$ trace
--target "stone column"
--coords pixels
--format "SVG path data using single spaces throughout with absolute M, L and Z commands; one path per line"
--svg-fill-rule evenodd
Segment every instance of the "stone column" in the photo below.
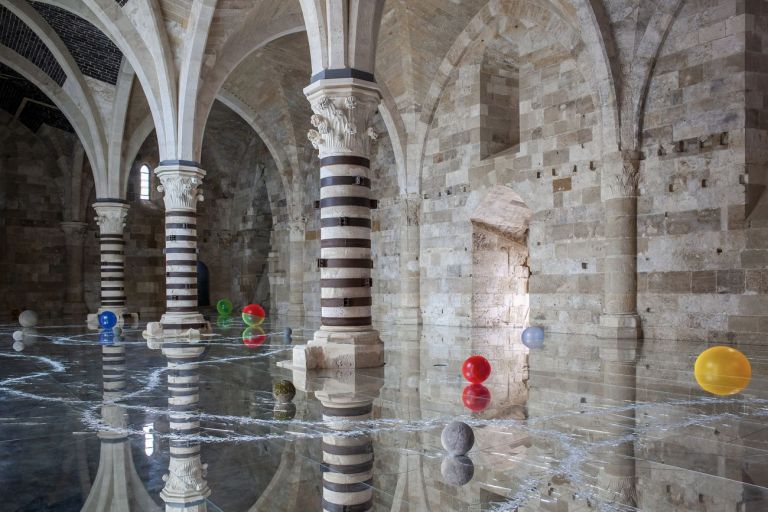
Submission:
M 311 121 L 316 130 L 310 130 L 308 136 L 314 147 L 320 150 L 320 197 L 321 253 L 318 262 L 321 274 L 321 327 L 307 346 L 294 347 L 294 365 L 304 368 L 363 368 L 383 365 L 383 345 L 372 325 L 371 309 L 372 301 L 371 216 L 370 145 L 375 136 L 372 127 L 372 119 L 380 100 L 378 88 L 375 83 L 356 79 L 317 80 L 304 90 L 314 111 Z
M 304 281 L 304 255 L 305 237 L 306 219 L 302 217 L 290 219 L 289 227 L 289 297 L 288 316 L 293 317 L 303 317 L 304 313 L 303 283 Z
M 139 320 L 136 314 L 126 313 L 126 302 L 124 278 L 125 264 L 125 248 L 124 231 L 129 205 L 124 202 L 118 202 L 114 199 L 102 200 L 98 199 L 93 206 L 97 214 L 95 219 L 99 227 L 101 291 L 101 302 L 98 312 L 111 311 L 118 317 L 118 324 L 122 324 L 126 316 L 133 321 Z M 88 325 L 98 324 L 96 315 L 88 315 Z
M 419 262 L 420 250 L 420 214 L 422 198 L 417 194 L 409 194 L 402 199 L 402 223 L 399 231 L 400 245 L 400 305 L 396 320 L 398 324 L 415 325 L 421 324 L 420 299 L 420 266 Z
M 637 199 L 641 154 L 637 151 L 624 151 L 607 160 L 608 174 L 603 180 L 602 192 L 605 215 L 604 303 L 600 323 L 599 333 L 601 337 L 636 338 L 640 337 L 640 321 L 637 312 Z
M 66 290 L 64 308 L 64 315 L 70 317 L 81 317 L 87 313 L 84 295 L 83 260 L 84 243 L 87 224 L 83 222 L 61 222 L 60 226 L 65 236 L 65 242 L 67 269 L 66 280 Z
M 199 343 L 182 342 L 174 343 L 165 341 L 162 345 L 162 351 L 167 360 L 168 370 L 168 401 L 170 433 L 177 438 L 170 439 L 170 457 L 168 473 L 163 477 L 165 484 L 160 496 L 165 503 L 167 511 L 177 511 L 202 512 L 207 510 L 206 498 L 210 495 L 211 491 L 205 479 L 208 466 L 201 461 L 200 442 L 196 440 L 183 438 L 197 436 L 200 432 L 199 403 L 199 363 L 205 347 Z
M 197 283 L 197 202 L 203 200 L 201 185 L 206 173 L 193 162 L 181 161 L 177 162 L 161 162 L 155 172 L 162 184 L 157 189 L 164 194 L 166 246 L 165 250 L 166 268 L 166 311 L 159 322 L 149 323 L 145 335 L 149 337 L 167 337 L 186 336 L 191 330 L 210 332 L 210 327 L 198 310 Z

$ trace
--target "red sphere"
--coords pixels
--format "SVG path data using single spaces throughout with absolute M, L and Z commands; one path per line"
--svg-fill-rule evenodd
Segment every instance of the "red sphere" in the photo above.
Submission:
M 474 412 L 479 412 L 485 409 L 491 401 L 491 393 L 486 387 L 481 384 L 472 384 L 465 387 L 462 394 L 462 400 L 466 408 Z
M 265 310 L 260 305 L 256 304 L 250 304 L 245 306 L 242 311 L 243 313 L 253 315 L 253 316 L 262 318 L 266 316 Z
M 471 383 L 476 384 L 484 382 L 489 376 L 491 372 L 491 366 L 487 359 L 482 356 L 476 355 L 466 359 L 462 366 L 462 373 L 465 379 Z

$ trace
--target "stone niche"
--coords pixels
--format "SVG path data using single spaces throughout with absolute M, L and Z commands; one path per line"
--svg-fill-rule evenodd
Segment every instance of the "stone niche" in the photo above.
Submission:
M 472 317 L 474 326 L 504 326 L 521 327 L 527 324 L 529 309 L 528 283 L 530 272 L 528 265 L 528 228 L 532 212 L 511 188 L 500 186 L 492 188 L 471 215 L 472 229 Z

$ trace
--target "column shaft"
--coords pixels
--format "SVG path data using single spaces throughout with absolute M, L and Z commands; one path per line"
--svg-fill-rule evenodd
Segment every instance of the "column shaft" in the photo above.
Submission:
M 372 302 L 371 289 L 372 285 L 371 272 L 373 265 L 371 258 L 371 224 L 369 160 L 352 156 L 338 156 L 321 159 L 321 258 L 319 263 L 321 274 L 321 321 L 322 329 L 330 331 L 359 330 L 370 330 L 372 323 L 371 308 Z
M 125 268 L 125 251 L 124 228 L 129 207 L 127 203 L 110 200 L 98 200 L 93 206 L 97 213 L 96 220 L 99 227 L 100 262 L 100 306 L 97 312 L 112 311 L 118 318 L 118 322 L 122 323 L 126 313 L 126 300 L 124 276 Z M 89 316 L 89 323 L 95 320 Z

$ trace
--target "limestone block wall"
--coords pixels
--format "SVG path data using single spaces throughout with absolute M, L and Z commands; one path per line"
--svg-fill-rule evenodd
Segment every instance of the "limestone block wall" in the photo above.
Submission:
M 62 187 L 63 177 L 49 146 L 22 124 L 12 121 L 10 116 L 3 110 L 0 114 L 0 248 L 0 320 L 14 320 L 19 311 L 27 308 L 35 310 L 43 319 L 60 316 L 65 295 L 65 274 L 66 270 L 64 236 L 59 224 L 63 219 Z
M 544 36 L 529 39 L 538 42 L 518 56 L 519 78 L 520 144 L 491 158 L 481 159 L 482 138 L 481 117 L 487 106 L 482 104 L 480 72 L 486 43 L 478 40 L 454 70 L 442 94 L 429 130 L 422 171 L 421 278 L 421 305 L 424 323 L 447 325 L 473 325 L 472 300 L 473 278 L 471 210 L 494 185 L 506 185 L 519 195 L 533 212 L 528 240 L 529 249 L 531 322 L 548 325 L 557 332 L 593 332 L 601 310 L 602 279 L 601 270 L 602 205 L 600 201 L 600 120 L 587 71 L 579 63 L 577 55 Z
M 764 270 L 768 261 L 768 218 L 764 210 L 753 208 L 759 199 L 751 196 L 751 185 L 764 179 L 766 161 L 762 147 L 765 139 L 764 93 L 760 91 L 765 66 L 760 61 L 766 49 L 763 17 L 757 15 L 763 2 L 742 4 L 723 0 L 710 2 L 685 2 L 670 29 L 653 72 L 647 97 L 642 137 L 644 158 L 641 168 L 641 196 L 638 203 L 638 307 L 646 337 L 697 339 L 764 339 L 768 328 L 768 298 Z M 745 144 L 755 148 L 746 154 Z M 745 44 L 749 55 L 745 60 Z

